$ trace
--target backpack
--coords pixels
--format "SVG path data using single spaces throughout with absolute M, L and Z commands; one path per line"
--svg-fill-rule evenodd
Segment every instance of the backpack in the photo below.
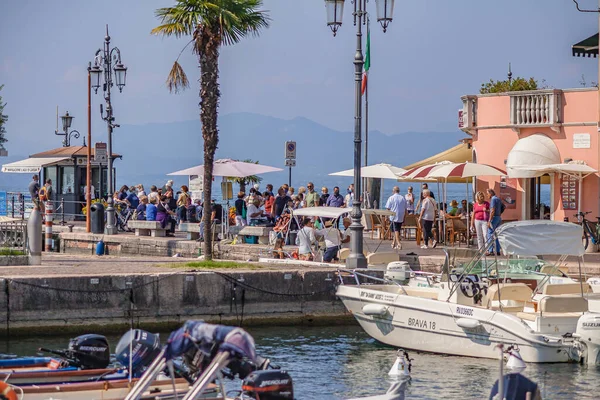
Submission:
M 42 186 L 39 190 L 38 194 L 39 198 L 39 200 L 43 201 L 47 201 L 48 199 L 47 192 L 47 188 L 44 186 Z
M 194 205 L 191 205 L 186 208 L 186 213 L 187 221 L 191 223 L 197 223 L 198 221 L 197 217 L 196 208 Z
M 501 201 L 500 215 L 501 214 L 503 214 L 506 208 L 505 204 Z

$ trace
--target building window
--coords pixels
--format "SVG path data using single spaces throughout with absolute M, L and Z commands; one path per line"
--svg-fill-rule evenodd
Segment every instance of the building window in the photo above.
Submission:
M 62 194 L 69 194 L 74 193 L 75 175 L 75 167 L 62 167 L 61 184 Z

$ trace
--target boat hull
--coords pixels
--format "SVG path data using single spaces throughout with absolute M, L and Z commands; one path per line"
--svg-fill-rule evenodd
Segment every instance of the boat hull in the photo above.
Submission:
M 342 285 L 338 287 L 337 295 L 367 333 L 376 340 L 391 346 L 421 351 L 451 355 L 498 359 L 497 344 L 518 345 L 522 357 L 526 362 L 543 363 L 568 362 L 572 360 L 572 342 L 565 341 L 559 336 L 544 335 L 533 332 L 530 327 L 516 316 L 479 307 L 465 306 L 437 300 L 398 294 L 398 286 L 388 286 L 390 291 L 369 289 L 369 286 Z M 365 310 L 364 305 L 373 305 Z

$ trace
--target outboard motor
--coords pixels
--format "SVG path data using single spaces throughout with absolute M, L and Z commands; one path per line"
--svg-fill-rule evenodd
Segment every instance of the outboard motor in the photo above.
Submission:
M 588 313 L 581 316 L 578 320 L 576 332 L 573 336 L 576 338 L 579 355 L 581 362 L 590 365 L 596 365 L 600 364 L 600 315 L 592 313 Z
M 253 372 L 244 379 L 242 385 L 242 399 L 279 400 L 293 400 L 293 384 L 291 376 L 285 371 L 281 370 L 262 370 Z
M 83 369 L 104 369 L 110 364 L 110 348 L 106 337 L 98 334 L 85 334 L 72 339 L 69 341 L 68 349 L 64 350 L 54 350 L 43 348 L 38 350 L 58 355 L 66 359 L 69 365 Z
M 404 261 L 393 261 L 395 262 L 390 262 L 387 266 L 384 278 L 404 285 L 408 283 L 410 279 L 412 274 L 412 270 L 408 262 Z
M 131 370 L 133 375 L 137 376 L 141 375 L 147 366 L 150 365 L 160 352 L 161 350 L 159 335 L 150 333 L 140 329 L 131 330 L 124 334 L 118 343 L 116 349 L 116 358 L 118 362 L 124 366 L 129 367 L 130 361 L 130 348 L 131 350 Z

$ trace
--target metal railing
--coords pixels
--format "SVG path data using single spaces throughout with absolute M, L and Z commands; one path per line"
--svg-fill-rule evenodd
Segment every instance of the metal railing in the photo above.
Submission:
M 26 252 L 27 248 L 27 222 L 23 220 L 15 220 L 17 221 L 0 222 L 0 248 L 5 248 L 19 250 Z

